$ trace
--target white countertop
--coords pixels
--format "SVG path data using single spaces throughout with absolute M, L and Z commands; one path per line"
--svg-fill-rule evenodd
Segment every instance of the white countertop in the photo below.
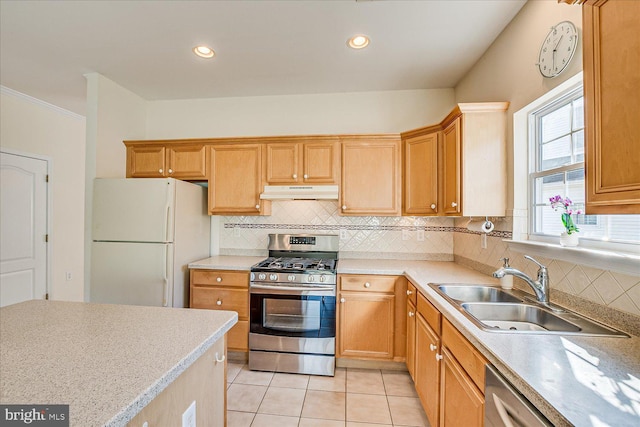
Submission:
M 0 308 L 0 403 L 5 404 L 70 404 L 70 426 L 123 426 L 217 341 L 237 322 L 237 312 L 223 311 L 131 306 L 36 300 Z
M 551 421 L 558 426 L 640 426 L 640 338 L 635 336 L 630 338 L 608 337 L 583 337 L 568 335 L 514 334 L 485 332 L 477 327 L 434 290 L 429 287 L 428 283 L 466 283 L 499 284 L 496 279 L 452 262 L 350 259 L 339 259 L 338 274 L 373 274 L 406 275 L 421 291 L 492 363 L 513 384 Z M 252 257 L 223 257 L 209 258 L 192 264 L 198 268 L 222 269 L 231 266 L 248 270 L 254 263 Z M 243 258 L 247 261 L 242 268 Z

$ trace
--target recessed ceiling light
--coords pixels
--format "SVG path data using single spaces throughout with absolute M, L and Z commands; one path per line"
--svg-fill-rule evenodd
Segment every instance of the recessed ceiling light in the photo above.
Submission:
M 348 40 L 347 45 L 352 48 L 355 49 L 361 49 L 367 47 L 370 41 L 368 37 L 364 35 L 356 35 L 354 36 Z
M 197 46 L 193 48 L 193 52 L 198 56 L 204 58 L 211 58 L 215 56 L 215 52 L 210 48 L 208 46 L 200 45 L 202 46 Z

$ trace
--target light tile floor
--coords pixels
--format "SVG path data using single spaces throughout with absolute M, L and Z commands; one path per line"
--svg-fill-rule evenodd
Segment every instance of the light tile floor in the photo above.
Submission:
M 228 363 L 227 427 L 372 427 L 395 426 L 430 427 L 408 372 L 347 368 L 336 368 L 335 377 L 329 377 L 250 371 L 246 364 Z

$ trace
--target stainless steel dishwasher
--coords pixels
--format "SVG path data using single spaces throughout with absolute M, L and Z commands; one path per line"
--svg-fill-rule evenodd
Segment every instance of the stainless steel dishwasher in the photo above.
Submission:
M 486 369 L 485 390 L 485 427 L 549 427 L 553 425 L 523 396 L 500 374 L 492 367 L 487 365 Z

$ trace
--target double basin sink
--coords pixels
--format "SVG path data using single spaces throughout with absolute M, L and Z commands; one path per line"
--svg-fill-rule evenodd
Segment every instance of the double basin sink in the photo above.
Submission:
M 533 302 L 528 302 L 528 297 L 525 293 L 515 290 L 505 291 L 499 288 L 490 286 L 453 284 L 429 284 L 433 289 L 456 307 L 459 311 L 480 328 L 490 332 L 563 334 L 629 337 L 624 333 L 599 323 L 566 309 L 554 306 L 547 306 Z

